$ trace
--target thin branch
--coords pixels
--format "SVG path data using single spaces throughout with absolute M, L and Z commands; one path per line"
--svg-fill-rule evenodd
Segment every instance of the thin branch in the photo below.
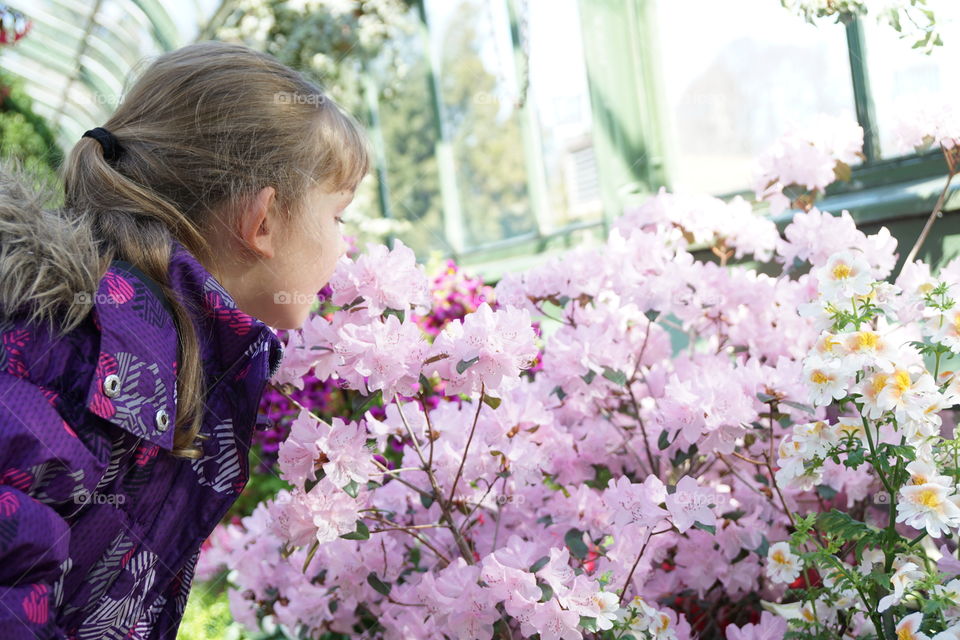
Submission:
M 481 393 L 477 403 L 477 407 L 469 435 L 464 450 L 457 473 L 451 487 L 448 503 L 452 504 L 458 482 L 462 474 L 469 449 L 476 430 L 480 411 L 482 409 L 485 390 L 483 383 L 481 383 Z
M 936 218 L 940 217 L 942 208 L 944 204 L 954 174 L 951 172 L 948 176 L 944 187 L 933 210 L 916 242 L 904 261 L 903 266 L 910 264 L 916 256 L 920 248 L 928 236 Z

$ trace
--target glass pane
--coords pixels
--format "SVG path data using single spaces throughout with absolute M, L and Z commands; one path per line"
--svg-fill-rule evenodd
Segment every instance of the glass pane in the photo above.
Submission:
M 402 81 L 397 83 L 392 76 L 397 72 L 393 67 L 377 68 L 384 89 L 379 104 L 382 132 L 386 158 L 390 216 L 409 223 L 408 230 L 398 233 L 397 237 L 424 259 L 433 251 L 449 252 L 450 248 L 444 236 L 442 205 L 435 152 L 437 131 L 430 87 L 429 65 L 421 33 L 412 28 L 393 49 L 403 58 L 398 62 L 404 66 Z M 420 20 L 414 7 L 408 17 L 412 25 Z
M 911 47 L 915 39 L 903 39 L 889 26 L 870 20 L 864 20 L 868 67 L 874 100 L 877 125 L 879 131 L 881 157 L 892 157 L 911 153 L 911 150 L 903 150 L 897 143 L 897 122 L 907 113 L 923 103 L 947 102 L 956 105 L 960 95 L 960 85 L 957 81 L 957 61 L 960 57 L 960 4 L 952 1 L 929 3 L 936 13 L 938 29 L 942 32 L 944 46 L 935 48 L 929 56 Z
M 535 225 L 527 194 L 527 178 L 521 143 L 520 122 L 515 104 L 518 95 L 506 3 L 481 0 L 429 0 L 427 4 L 435 46 L 440 46 L 441 75 L 440 79 L 444 119 L 452 138 L 466 247 L 476 247 L 534 231 Z
M 584 57 L 580 19 L 577 0 L 534 0 L 527 3 L 528 17 L 520 17 L 521 31 L 524 23 L 528 24 L 530 65 L 529 98 L 535 107 L 539 124 L 549 204 L 545 217 L 549 227 L 556 229 L 575 222 L 602 218 L 602 202 L 593 145 L 590 101 Z
M 771 0 L 740 0 L 734 12 L 728 3 L 715 0 L 657 0 L 659 52 L 663 87 L 669 177 L 672 188 L 719 194 L 749 188 L 754 159 L 792 126 L 820 112 L 856 119 L 844 27 L 833 22 L 812 26 Z

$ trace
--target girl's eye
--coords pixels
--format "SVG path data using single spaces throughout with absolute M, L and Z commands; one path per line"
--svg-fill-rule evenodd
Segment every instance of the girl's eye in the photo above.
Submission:
M 343 224 L 343 218 L 339 216 L 337 216 L 336 218 L 335 216 L 335 221 L 339 224 Z

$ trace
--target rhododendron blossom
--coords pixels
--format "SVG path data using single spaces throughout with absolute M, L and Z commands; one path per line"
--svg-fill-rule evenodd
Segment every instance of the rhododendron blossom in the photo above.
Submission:
M 953 409 L 960 403 L 960 376 L 956 375 L 960 260 L 938 270 L 914 261 L 894 275 L 898 245 L 886 228 L 867 235 L 850 216 L 812 208 L 813 198 L 857 159 L 863 137 L 858 127 L 823 122 L 813 130 L 788 136 L 763 160 L 759 192 L 774 205 L 804 204 L 780 232 L 743 202 L 661 192 L 626 212 L 600 246 L 578 248 L 530 269 L 505 275 L 493 292 L 452 268 L 429 280 L 405 246 L 377 247 L 339 264 L 328 297 L 300 331 L 287 333 L 285 357 L 270 391 L 286 401 L 287 436 L 277 445 L 277 473 L 286 486 L 213 536 L 212 561 L 229 567 L 231 611 L 242 623 L 312 640 L 331 633 L 388 640 L 410 638 L 664 639 L 893 637 L 896 624 L 906 637 L 949 637 L 960 620 L 958 571 L 960 448 Z M 770 260 L 762 268 L 736 259 Z

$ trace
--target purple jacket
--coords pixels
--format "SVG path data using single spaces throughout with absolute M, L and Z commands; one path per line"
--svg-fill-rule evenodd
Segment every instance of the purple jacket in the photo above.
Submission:
M 203 425 L 203 457 L 194 461 L 171 456 L 176 398 L 177 335 L 168 303 L 154 282 L 130 264 L 116 260 L 101 280 L 92 311 L 79 327 L 55 342 L 45 329 L 8 321 L 0 326 L 0 633 L 2 640 L 131 638 L 156 640 L 175 638 L 187 599 L 200 546 L 244 488 L 249 476 L 248 452 L 260 396 L 282 357 L 282 344 L 270 327 L 240 310 L 218 281 L 176 240 L 169 269 L 171 285 L 187 303 L 199 336 L 208 389 Z

